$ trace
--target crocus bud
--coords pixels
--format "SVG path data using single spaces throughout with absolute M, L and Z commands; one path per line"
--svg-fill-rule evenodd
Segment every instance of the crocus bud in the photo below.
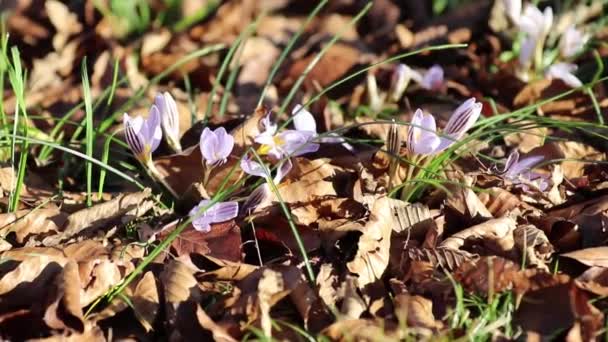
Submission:
M 392 75 L 391 80 L 391 84 L 390 97 L 391 101 L 396 102 L 401 98 L 407 87 L 412 77 L 412 71 L 407 65 L 403 64 L 396 65 L 396 67 Z
M 141 161 L 144 164 L 151 162 L 152 154 L 158 147 L 162 138 L 162 131 L 160 125 L 160 115 L 157 107 L 153 105 L 150 110 L 147 120 L 141 117 L 132 118 L 125 112 L 123 116 L 123 121 L 125 132 L 126 141 L 137 159 Z
M 213 131 L 206 127 L 201 134 L 200 143 L 200 148 L 202 156 L 208 166 L 214 166 L 225 162 L 232 151 L 234 146 L 234 137 L 227 133 L 223 127 L 220 127 Z
M 172 96 L 167 92 L 157 94 L 155 101 L 155 106 L 159 109 L 161 118 L 161 125 L 168 143 L 171 148 L 176 152 L 181 152 L 179 124 L 179 114 L 176 103 Z
M 238 203 L 233 201 L 215 203 L 205 210 L 202 209 L 209 205 L 210 201 L 208 200 L 202 200 L 199 204 L 192 209 L 189 214 L 193 219 L 192 224 L 195 230 L 203 232 L 210 232 L 210 224 L 224 222 L 232 219 L 238 216 L 239 208 Z

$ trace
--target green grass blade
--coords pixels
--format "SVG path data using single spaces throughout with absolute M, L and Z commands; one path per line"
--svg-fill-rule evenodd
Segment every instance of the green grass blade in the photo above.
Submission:
M 86 153 L 87 157 L 92 158 L 93 154 L 94 141 L 95 139 L 93 128 L 93 118 L 92 99 L 90 91 L 90 87 L 86 62 L 86 55 L 82 61 L 82 77 L 83 95 L 85 104 L 86 140 Z M 92 206 L 92 163 L 88 161 L 86 163 L 86 188 L 87 186 L 86 202 L 87 206 Z
M 302 73 L 295 82 L 287 96 L 283 102 L 277 114 L 280 115 L 285 112 L 291 101 L 294 96 L 307 76 L 330 48 L 338 41 L 346 30 L 351 26 L 358 22 L 371 8 L 373 4 L 371 1 L 346 25 L 346 26 L 335 35 L 332 38 L 321 50 L 315 57 L 307 66 Z
M 114 140 L 114 135 L 118 132 L 115 132 L 109 136 L 105 139 L 103 151 L 101 161 L 104 164 L 108 164 L 110 148 L 110 143 L 111 145 L 112 140 Z M 107 173 L 105 169 L 101 169 L 100 172 L 98 190 L 98 198 L 101 198 L 103 193 L 104 185 L 106 176 L 106 172 Z
M 110 89 L 110 93 L 108 97 L 107 103 L 107 107 L 108 106 L 112 103 L 116 88 L 117 88 L 118 84 L 119 64 L 119 59 L 116 59 L 114 64 L 112 81 Z
M 188 16 L 182 19 L 174 25 L 173 29 L 177 32 L 180 32 L 186 29 L 192 25 L 207 18 L 222 2 L 219 0 L 212 0 L 206 2 L 205 6 L 199 10 L 195 13 Z
M 308 16 L 305 21 L 294 35 L 290 40 L 275 63 L 270 73 L 262 90 L 256 107 L 260 107 L 262 104 L 266 94 L 275 76 L 283 62 L 288 55 L 306 27 L 309 25 L 312 20 L 318 13 L 326 4 L 329 0 L 322 0 L 312 11 Z

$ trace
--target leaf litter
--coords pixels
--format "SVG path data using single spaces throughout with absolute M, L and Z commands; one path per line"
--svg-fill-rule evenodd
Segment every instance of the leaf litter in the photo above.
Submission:
M 0 338 L 8 340 L 289 340 L 546 340 L 588 341 L 604 338 L 608 288 L 608 224 L 605 63 L 605 3 L 598 1 L 560 6 L 519 0 L 402 2 L 296 1 L 90 1 L 66 3 L 52 0 L 41 2 L 13 1 L 3 11 L 0 75 L 3 97 L 0 108 L 0 201 L 5 209 L 0 215 Z M 81 83 L 83 66 L 91 70 L 91 90 Z M 82 102 L 92 93 L 91 113 Z M 85 122 L 90 113 L 94 127 Z

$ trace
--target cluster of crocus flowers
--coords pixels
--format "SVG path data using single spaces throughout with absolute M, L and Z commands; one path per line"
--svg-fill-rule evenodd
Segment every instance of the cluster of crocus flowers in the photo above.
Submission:
M 427 70 L 415 70 L 404 64 L 397 64 L 394 69 L 391 76 L 391 85 L 388 94 L 381 92 L 378 88 L 375 76 L 369 72 L 367 79 L 367 89 L 368 103 L 373 112 L 379 112 L 384 106 L 387 99 L 393 103 L 398 102 L 402 97 L 411 81 L 417 83 L 421 88 L 432 91 L 437 91 L 442 89 L 445 85 L 444 72 L 443 68 L 438 65 L 434 65 Z
M 432 114 L 424 113 L 421 109 L 417 109 L 411 121 L 406 142 L 408 151 L 411 155 L 426 156 L 430 156 L 435 155 L 443 151 L 462 138 L 465 133 L 473 126 L 481 114 L 482 104 L 476 101 L 475 98 L 470 98 L 459 106 L 452 114 L 441 134 L 438 133 L 434 116 Z
M 519 63 L 521 68 L 519 76 L 525 81 L 530 80 L 530 71 L 533 65 L 537 72 L 544 71 L 544 77 L 551 79 L 560 79 L 569 86 L 576 87 L 583 85 L 574 74 L 577 65 L 567 62 L 581 52 L 591 36 L 571 25 L 561 34 L 558 45 L 559 53 L 549 60 L 544 57 L 545 43 L 554 26 L 553 9 L 547 6 L 543 11 L 529 3 L 522 7 L 522 0 L 503 0 L 506 8 L 507 14 L 512 21 L 524 35 L 519 52 Z
M 493 167 L 493 171 L 505 179 L 521 187 L 525 190 L 529 190 L 529 185 L 533 185 L 541 191 L 545 191 L 549 186 L 548 177 L 539 173 L 532 171 L 534 167 L 541 163 L 544 159 L 544 157 L 539 155 L 521 158 L 517 151 L 511 152 L 506 161 L 502 170 L 501 170 L 496 166 Z

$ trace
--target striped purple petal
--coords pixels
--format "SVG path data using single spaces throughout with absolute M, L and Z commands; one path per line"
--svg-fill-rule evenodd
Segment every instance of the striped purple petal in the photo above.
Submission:
M 155 101 L 155 105 L 160 112 L 161 120 L 161 125 L 169 145 L 177 151 L 181 151 L 179 121 L 179 114 L 176 103 L 172 96 L 167 92 L 156 94 Z
M 216 203 L 205 210 L 203 209 L 208 206 L 210 202 L 209 200 L 203 200 L 190 211 L 189 215 L 193 218 L 192 223 L 195 229 L 202 232 L 210 232 L 210 224 L 222 222 L 230 220 L 238 216 L 238 203 L 233 201 Z

